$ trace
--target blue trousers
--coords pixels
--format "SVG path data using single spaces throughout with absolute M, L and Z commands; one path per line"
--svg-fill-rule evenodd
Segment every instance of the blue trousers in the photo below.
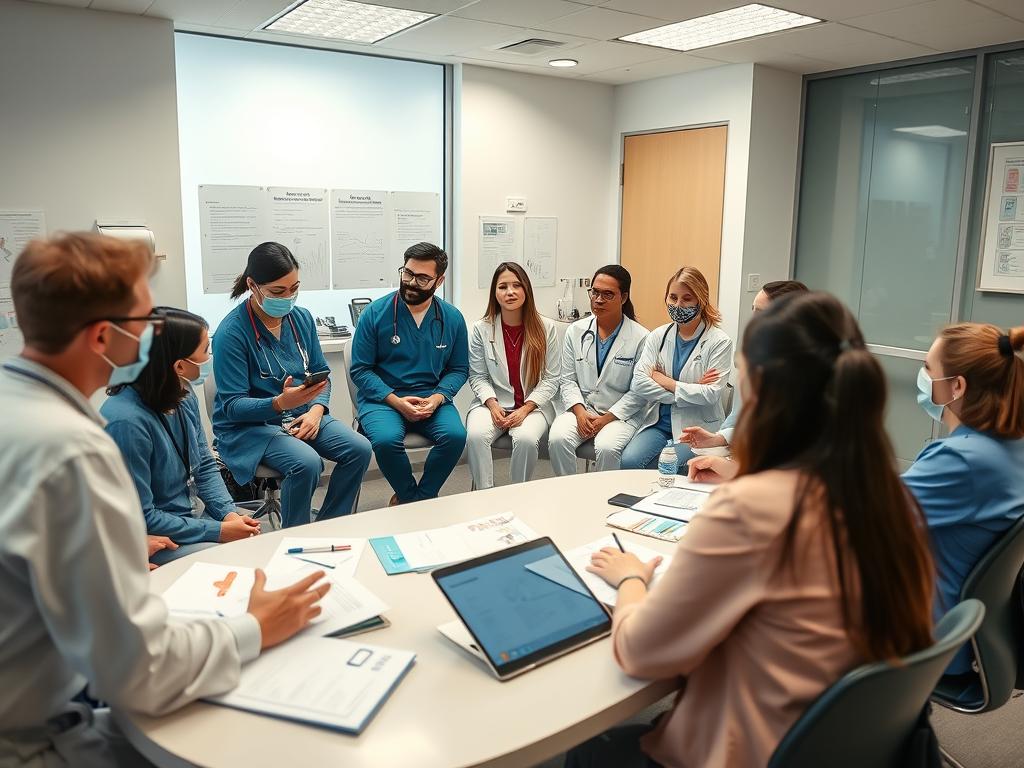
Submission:
M 660 452 L 666 446 L 666 441 L 674 437 L 670 434 L 664 431 L 659 426 L 654 425 L 635 434 L 622 452 L 621 461 L 621 469 L 657 469 Z M 687 462 L 694 457 L 689 445 L 682 443 L 675 443 L 674 447 L 678 458 L 679 466 L 677 474 L 686 475 L 688 471 Z
M 335 419 L 324 416 L 318 436 L 309 442 L 282 433 L 271 440 L 260 463 L 272 468 L 284 476 L 281 484 L 282 528 L 306 524 L 311 521 L 311 503 L 323 466 L 322 457 L 336 462 L 318 520 L 328 519 L 348 514 L 353 511 L 354 502 L 371 457 L 370 443 L 365 438 Z
M 359 416 L 360 426 L 369 439 L 381 471 L 402 503 L 437 497 L 441 488 L 453 470 L 462 454 L 466 443 L 467 434 L 455 405 L 445 403 L 430 418 L 416 423 L 407 421 L 395 410 L 387 406 L 372 409 Z M 406 432 L 414 432 L 422 435 L 434 443 L 428 454 L 421 480 L 416 482 L 404 444 Z

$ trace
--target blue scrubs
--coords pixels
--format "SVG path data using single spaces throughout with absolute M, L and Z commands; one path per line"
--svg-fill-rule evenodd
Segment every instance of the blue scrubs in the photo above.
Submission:
M 224 484 L 217 464 L 210 450 L 201 424 L 197 397 L 191 390 L 174 413 L 159 415 L 144 404 L 136 389 L 128 386 L 106 400 L 99 411 L 107 421 L 105 428 L 120 450 L 138 491 L 148 534 L 166 536 L 179 545 L 219 541 L 221 521 L 227 514 L 236 511 L 236 507 Z M 197 494 L 206 507 L 201 517 L 194 511 L 187 486 L 189 474 L 194 478 Z M 164 551 L 168 557 L 182 556 L 182 548 Z M 187 454 L 191 469 L 186 471 L 181 454 Z M 179 421 L 178 410 L 183 418 Z
M 608 354 L 616 339 L 622 327 L 624 320 L 620 320 L 619 324 L 616 328 L 603 342 L 599 337 L 596 330 L 594 332 L 597 338 L 596 351 L 596 358 L 598 373 L 600 374 Z
M 226 316 L 213 337 L 214 369 L 217 388 L 213 421 L 217 449 L 238 483 L 249 482 L 261 463 L 284 475 L 281 488 L 282 524 L 286 527 L 310 523 L 310 504 L 323 467 L 322 457 L 337 462 L 318 519 L 327 519 L 350 513 L 370 459 L 370 447 L 368 441 L 328 414 L 330 385 L 312 402 L 289 411 L 297 417 L 319 403 L 325 410 L 317 437 L 307 442 L 280 432 L 281 414 L 274 409 L 272 399 L 282 391 L 284 381 L 290 374 L 297 384 L 305 375 L 299 343 L 307 354 L 310 373 L 329 369 L 318 340 L 313 316 L 303 307 L 296 307 L 282 321 L 279 340 L 273 336 L 254 312 L 251 319 L 247 307 L 248 301 L 243 301 Z
M 928 444 L 902 479 L 921 505 L 927 520 L 938 573 L 938 600 L 934 610 L 937 619 L 958 602 L 961 589 L 968 574 L 1004 531 L 1024 514 L 1024 439 L 1006 441 L 961 425 L 949 436 Z M 947 670 L 948 675 L 971 672 L 972 653 L 966 645 L 955 657 Z
M 356 399 L 360 428 L 369 438 L 381 470 L 401 502 L 436 497 L 461 456 L 466 442 L 466 431 L 452 401 L 468 377 L 468 341 L 465 320 L 457 308 L 435 297 L 418 327 L 407 306 L 395 292 L 372 302 L 361 314 L 352 343 L 351 376 L 356 387 Z M 426 398 L 438 392 L 446 399 L 428 420 L 408 422 L 383 400 L 392 393 L 400 397 L 413 396 Z M 422 434 L 434 443 L 425 463 L 423 475 L 418 483 L 414 477 L 403 443 L 407 430 Z M 401 339 L 398 345 L 391 343 L 395 334 Z
M 677 457 L 678 467 L 677 473 L 685 475 L 688 471 L 688 462 L 694 455 L 689 445 L 678 441 L 672 434 L 671 416 L 672 404 L 660 404 L 659 409 L 659 421 L 637 433 L 630 441 L 622 452 L 621 469 L 657 469 L 661 450 L 665 447 L 668 440 L 672 440 Z M 687 342 L 675 333 L 675 347 L 672 370 L 672 378 L 678 381 L 682 370 L 700 340 L 702 333 Z

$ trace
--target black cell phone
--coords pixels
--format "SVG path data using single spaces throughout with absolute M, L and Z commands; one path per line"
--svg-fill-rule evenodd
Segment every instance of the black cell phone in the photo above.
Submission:
M 620 493 L 608 499 L 608 504 L 623 507 L 631 507 L 642 500 L 643 497 L 622 493 Z
M 302 386 L 309 387 L 319 384 L 327 379 L 331 371 L 320 371 L 309 374 L 304 380 Z

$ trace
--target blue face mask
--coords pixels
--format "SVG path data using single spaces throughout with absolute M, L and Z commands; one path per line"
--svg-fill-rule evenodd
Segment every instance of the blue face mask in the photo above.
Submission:
M 918 372 L 917 383 L 918 392 L 917 397 L 917 402 L 926 413 L 935 421 L 940 422 L 945 407 L 958 398 L 955 397 L 947 403 L 939 404 L 935 403 L 932 399 L 932 386 L 935 381 L 940 381 L 954 379 L 957 377 L 951 376 L 933 380 L 922 367 Z
M 260 303 L 260 307 L 268 316 L 276 318 L 282 318 L 289 314 L 295 306 L 297 302 L 297 294 L 289 298 L 273 297 L 267 297 L 257 286 L 257 289 L 262 299 Z
M 198 377 L 189 381 L 192 385 L 197 387 L 202 385 L 209 376 L 213 368 L 213 356 L 211 355 L 207 360 L 201 363 L 197 363 L 188 358 L 185 360 L 198 367 L 199 371 Z
M 698 304 L 691 306 L 679 306 L 669 304 L 667 307 L 668 314 L 673 322 L 681 324 L 689 323 L 700 314 L 701 306 Z
M 108 386 L 113 386 L 130 384 L 136 380 L 148 363 L 150 350 L 154 333 L 153 324 L 148 324 L 140 336 L 136 336 L 116 325 L 111 326 L 119 332 L 139 342 L 138 358 L 135 362 L 120 366 L 114 363 L 104 355 L 100 355 L 112 368 L 108 382 Z

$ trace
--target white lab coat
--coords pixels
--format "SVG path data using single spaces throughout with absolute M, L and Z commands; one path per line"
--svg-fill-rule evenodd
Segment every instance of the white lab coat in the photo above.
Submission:
M 560 393 L 563 409 L 568 411 L 578 404 L 582 404 L 589 410 L 601 415 L 610 411 L 616 418 L 638 429 L 653 406 L 647 399 L 632 391 L 631 386 L 635 366 L 642 353 L 648 330 L 635 321 L 623 316 L 622 326 L 608 353 L 600 373 L 597 367 L 597 326 L 595 317 L 579 319 L 571 324 L 566 332 L 561 359 Z
M 675 348 L 676 323 L 669 323 L 653 330 L 648 336 L 640 359 L 634 371 L 632 390 L 655 406 L 647 414 L 642 425 L 644 429 L 658 422 L 660 404 L 671 404 L 672 434 L 676 440 L 685 427 L 700 426 L 713 433 L 719 429 L 725 415 L 721 397 L 728 383 L 733 363 L 733 342 L 724 331 L 715 326 L 705 327 L 699 341 L 680 373 L 674 393 L 667 391 L 650 378 L 649 371 L 659 361 L 666 374 L 672 376 Z M 716 369 L 720 376 L 715 384 L 704 385 L 695 383 L 710 369 Z
M 474 323 L 470 336 L 469 355 L 469 383 L 475 395 L 471 410 L 482 407 L 490 397 L 496 398 L 502 408 L 509 410 L 514 409 L 514 394 L 510 380 L 500 317 L 492 323 L 484 318 Z M 540 379 L 531 391 L 525 391 L 525 354 L 522 361 L 521 374 L 524 390 L 524 400 L 533 401 L 549 425 L 553 421 L 555 412 L 554 401 L 558 394 L 560 355 L 555 322 L 545 317 L 541 317 L 547 334 L 545 367 Z
M 88 682 L 92 694 L 116 707 L 158 716 L 201 697 L 226 692 L 238 684 L 242 663 L 259 655 L 260 627 L 250 614 L 225 620 L 170 622 L 164 600 L 149 591 L 145 525 L 137 493 L 116 445 L 102 428 L 103 420 L 83 395 L 64 379 L 42 366 L 19 357 L 0 368 L 0 401 L 19 417 L 0 420 L 0 486 L 8 492 L 0 509 L 0 710 L 0 765 L 21 765 L 25 746 L 18 747 L 18 734 L 45 727 L 46 720 L 70 709 L 69 699 Z M 72 766 L 103 766 L 104 736 L 88 722 L 83 730 L 69 730 L 63 747 L 77 753 Z M 49 765 L 64 765 L 51 748 Z

